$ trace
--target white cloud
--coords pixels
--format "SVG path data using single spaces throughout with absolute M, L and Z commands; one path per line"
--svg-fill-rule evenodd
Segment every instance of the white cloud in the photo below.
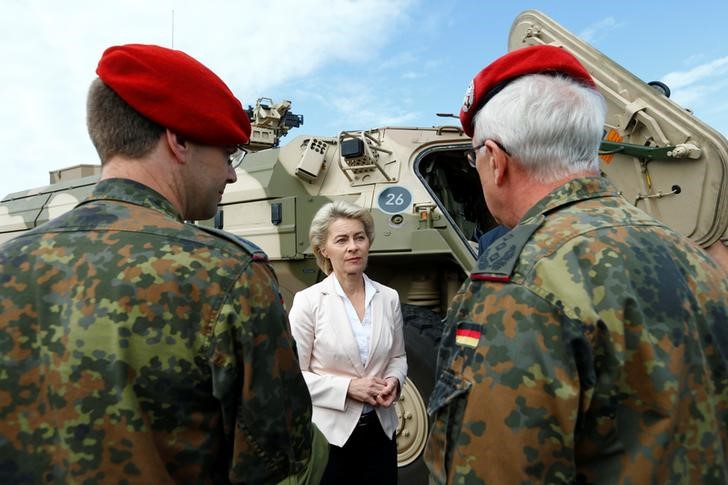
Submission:
M 397 69 L 419 63 L 420 61 L 416 55 L 412 52 L 408 51 L 399 52 L 392 56 L 390 56 L 383 61 L 379 63 L 379 69 L 383 70 L 390 69 Z
M 699 115 L 706 114 L 715 114 L 721 111 L 718 107 L 725 103 L 723 95 L 728 89 L 728 79 L 721 78 L 709 79 L 704 82 L 695 82 L 677 89 L 672 90 L 671 99 L 683 106 L 690 108 Z
M 0 197 L 12 192 L 46 184 L 50 170 L 81 163 L 97 163 L 97 157 L 85 129 L 85 95 L 101 53 L 110 45 L 135 42 L 159 44 L 184 50 L 200 60 L 220 75 L 244 103 L 250 104 L 279 84 L 308 76 L 331 64 L 358 62 L 376 58 L 413 0 L 365 0 L 359 1 L 297 0 L 255 1 L 209 0 L 205 2 L 189 0 L 150 2 L 142 0 L 122 0 L 103 2 L 84 2 L 69 0 L 60 8 L 50 0 L 30 0 L 25 2 L 7 2 L 0 20 L 0 63 L 4 66 L 0 90 L 3 108 L 0 114 L 0 144 L 3 148 L 4 177 L 0 178 Z
M 407 112 L 394 116 L 389 116 L 381 115 L 375 126 L 400 126 L 412 121 L 419 117 L 419 113 L 413 112 Z
M 677 71 L 666 74 L 662 79 L 671 89 L 677 89 L 685 87 L 710 77 L 722 76 L 728 73 L 728 56 L 726 56 L 695 67 L 686 71 Z
M 702 64 L 688 70 L 670 72 L 660 79 L 671 88 L 671 99 L 692 111 L 696 116 L 724 134 L 728 125 L 728 116 L 726 116 L 726 102 L 724 93 L 728 91 L 728 56 L 724 56 Z
M 671 89 L 671 99 L 682 106 L 694 110 L 694 106 L 707 96 L 710 93 L 714 91 L 706 86 L 698 85 L 690 88 L 677 89 L 673 91 Z
M 686 66 L 690 66 L 703 62 L 706 57 L 707 56 L 703 53 L 698 53 L 690 56 L 683 60 L 682 63 Z
M 578 36 L 588 43 L 594 43 L 603 38 L 610 32 L 617 29 L 623 25 L 623 23 L 619 22 L 613 17 L 608 17 L 586 27 Z
M 209 65 L 232 85 L 233 90 L 248 100 L 276 84 L 292 79 L 305 77 L 326 64 L 362 61 L 377 55 L 379 50 L 389 38 L 390 33 L 410 2 L 406 0 L 392 2 L 387 0 L 347 1 L 290 1 L 254 2 L 255 8 L 251 8 L 251 2 L 184 2 L 185 9 L 176 14 L 176 35 L 178 48 L 187 51 Z M 221 24 L 221 12 L 228 22 Z
M 398 96 L 395 89 L 390 89 L 395 92 L 385 96 L 381 94 L 382 85 L 368 78 L 355 81 L 351 79 L 317 79 L 309 81 L 305 87 L 296 92 L 296 99 L 313 100 L 327 115 L 325 126 L 328 130 L 328 134 L 332 135 L 342 130 L 355 130 L 386 126 L 401 125 L 409 121 L 417 119 L 420 114 L 407 108 L 413 104 L 413 100 Z

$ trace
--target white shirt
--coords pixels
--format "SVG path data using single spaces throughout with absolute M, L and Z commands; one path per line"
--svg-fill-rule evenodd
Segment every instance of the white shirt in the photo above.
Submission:
M 363 320 L 360 320 L 355 308 L 335 276 L 334 283 L 335 291 L 344 303 L 345 308 L 349 323 L 358 346 L 360 358 L 363 366 L 366 367 L 368 359 L 372 328 L 371 301 L 375 294 L 376 290 L 367 276 L 363 274 L 365 291 L 365 311 Z M 363 415 L 374 409 L 371 405 L 364 404 Z

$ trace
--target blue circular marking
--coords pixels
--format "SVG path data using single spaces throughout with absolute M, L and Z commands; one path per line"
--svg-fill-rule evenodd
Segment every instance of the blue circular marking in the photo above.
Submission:
M 379 195 L 377 202 L 379 209 L 388 214 L 396 214 L 406 211 L 409 207 L 412 201 L 412 195 L 407 188 L 399 186 L 392 186 L 382 191 Z

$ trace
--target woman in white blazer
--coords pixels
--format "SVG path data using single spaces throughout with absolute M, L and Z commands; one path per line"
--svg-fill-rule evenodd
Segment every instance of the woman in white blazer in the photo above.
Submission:
M 402 316 L 397 292 L 368 278 L 365 273 L 369 249 L 374 237 L 373 219 L 368 211 L 346 202 L 338 201 L 324 205 L 315 215 L 309 233 L 311 244 L 319 266 L 328 278 L 296 294 L 289 315 L 292 332 L 297 345 L 300 364 L 313 401 L 313 421 L 330 442 L 329 461 L 321 484 L 392 484 L 397 482 L 396 440 L 397 417 L 394 404 L 404 383 L 407 372 Z

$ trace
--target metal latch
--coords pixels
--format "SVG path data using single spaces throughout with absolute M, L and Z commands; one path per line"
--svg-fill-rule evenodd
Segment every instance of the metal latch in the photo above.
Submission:
M 419 221 L 418 229 L 427 228 L 432 228 L 434 219 L 433 214 L 436 204 L 428 202 L 429 203 L 413 203 L 413 211 L 418 217 L 418 223 Z

